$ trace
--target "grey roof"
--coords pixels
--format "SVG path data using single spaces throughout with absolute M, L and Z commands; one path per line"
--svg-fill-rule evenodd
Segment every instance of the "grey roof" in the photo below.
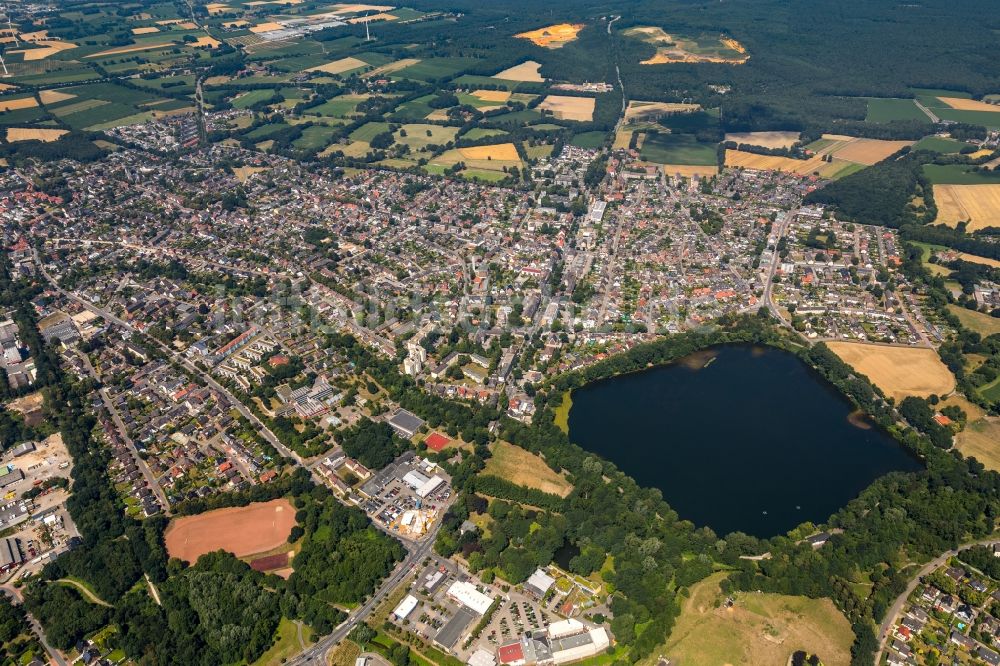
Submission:
M 405 433 L 415 433 L 424 423 L 424 421 L 412 413 L 404 409 L 399 409 L 389 420 L 389 424 L 395 428 Z
M 446 648 L 451 649 L 457 642 L 466 629 L 476 616 L 472 611 L 464 607 L 460 607 L 455 614 L 442 628 L 435 637 L 436 642 Z

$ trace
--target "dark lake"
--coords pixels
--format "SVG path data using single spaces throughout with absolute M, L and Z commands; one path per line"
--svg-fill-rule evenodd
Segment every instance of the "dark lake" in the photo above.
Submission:
M 850 402 L 794 355 L 772 348 L 731 345 L 706 350 L 673 364 L 597 382 L 574 391 L 569 421 L 571 441 L 608 459 L 643 486 L 656 487 L 682 518 L 713 529 L 721 536 L 736 530 L 762 537 L 781 535 L 804 521 L 823 522 L 878 477 L 894 470 L 912 471 L 923 467 L 886 433 L 852 414 Z

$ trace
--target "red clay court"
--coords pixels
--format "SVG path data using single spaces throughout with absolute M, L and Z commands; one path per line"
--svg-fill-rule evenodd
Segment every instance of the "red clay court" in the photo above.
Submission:
M 438 432 L 433 432 L 426 438 L 425 442 L 428 448 L 435 452 L 439 452 L 444 449 L 447 445 L 451 443 L 451 440 Z

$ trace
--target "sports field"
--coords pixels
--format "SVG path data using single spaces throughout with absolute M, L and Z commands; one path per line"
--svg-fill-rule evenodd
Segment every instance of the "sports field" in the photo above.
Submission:
M 486 464 L 483 474 L 500 477 L 518 485 L 536 489 L 563 497 L 569 494 L 573 486 L 560 474 L 554 471 L 538 456 L 520 447 L 501 441 L 499 441 L 491 446 L 492 455 Z
M 538 46 L 551 49 L 560 48 L 566 44 L 576 40 L 578 33 L 584 28 L 583 24 L 574 24 L 562 23 L 541 28 L 531 31 L 516 34 L 515 37 L 529 40 Z
M 950 393 L 955 388 L 955 378 L 941 360 L 935 350 L 927 348 L 883 346 L 852 342 L 834 341 L 825 344 L 844 361 L 866 376 L 887 395 L 893 397 L 898 402 L 909 396 L 927 397 L 932 394 L 942 395 Z
M 960 222 L 968 222 L 966 230 L 970 232 L 991 227 L 1000 227 L 1000 183 L 996 184 L 948 185 L 933 184 L 934 200 L 939 211 L 934 223 L 955 227 Z
M 681 612 L 666 644 L 653 652 L 681 665 L 748 666 L 760 664 L 785 665 L 794 651 L 801 650 L 818 655 L 826 666 L 845 666 L 851 662 L 850 650 L 854 636 L 849 622 L 828 598 L 813 599 L 797 596 L 738 592 L 732 607 L 725 608 L 726 595 L 721 592 L 719 585 L 727 574 L 720 572 L 692 586 L 688 598 L 681 598 Z M 641 662 L 641 666 L 654 666 L 660 657 L 655 656 Z
M 202 555 L 220 549 L 228 551 L 238 558 L 271 550 L 284 543 L 295 524 L 295 509 L 287 499 L 277 499 L 267 502 L 250 504 L 244 507 L 234 507 L 215 510 L 200 514 L 172 519 L 164 534 L 164 539 L 169 556 L 193 563 Z
M 592 120 L 596 102 L 596 98 L 553 95 L 549 95 L 538 105 L 538 109 L 551 111 L 554 117 L 559 119 L 588 122 Z

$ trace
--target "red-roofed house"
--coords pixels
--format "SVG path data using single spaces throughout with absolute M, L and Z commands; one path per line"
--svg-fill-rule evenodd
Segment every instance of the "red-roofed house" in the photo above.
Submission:
M 520 663 L 524 663 L 524 656 L 521 644 L 519 642 L 503 646 L 498 649 L 498 659 L 501 664 L 511 664 L 515 666 Z

